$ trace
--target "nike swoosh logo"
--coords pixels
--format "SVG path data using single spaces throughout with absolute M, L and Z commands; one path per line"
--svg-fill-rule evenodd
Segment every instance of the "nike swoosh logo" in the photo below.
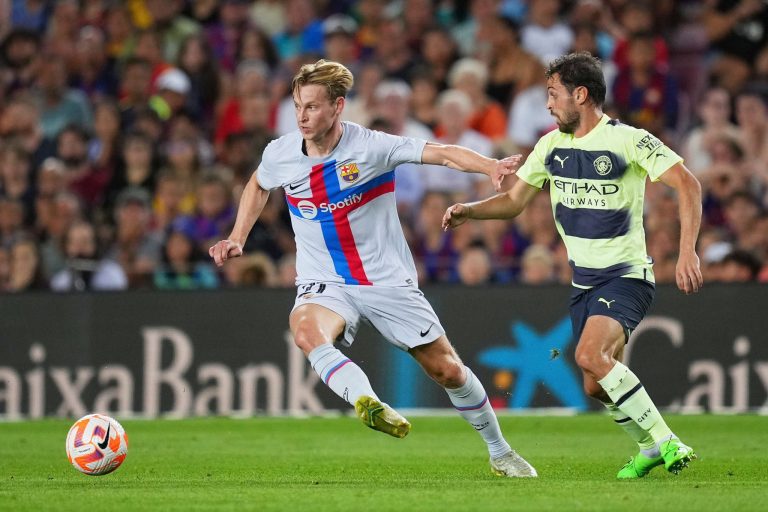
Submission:
M 97 443 L 97 445 L 101 450 L 106 449 L 109 442 L 109 436 L 111 428 L 111 424 L 108 424 L 108 429 L 106 433 L 102 443 Z
M 420 332 L 420 336 L 423 337 L 425 337 L 430 331 L 433 325 L 432 323 L 427 330 L 422 332 Z
M 300 184 L 294 186 L 293 184 L 289 184 L 288 187 L 291 191 L 296 189 L 302 186 Z

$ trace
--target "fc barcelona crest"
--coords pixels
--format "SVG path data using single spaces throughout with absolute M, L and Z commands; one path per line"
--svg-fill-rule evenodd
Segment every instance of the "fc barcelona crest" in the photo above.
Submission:
M 339 168 L 341 177 L 346 183 L 351 183 L 357 180 L 359 176 L 359 170 L 356 163 L 349 163 L 340 166 Z

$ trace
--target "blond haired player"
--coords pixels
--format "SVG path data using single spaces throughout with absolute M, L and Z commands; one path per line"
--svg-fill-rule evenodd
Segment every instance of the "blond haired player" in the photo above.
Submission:
M 217 242 L 208 252 L 219 267 L 229 258 L 240 256 L 247 236 L 267 201 L 269 190 L 281 187 L 285 192 L 297 245 L 297 297 L 288 322 L 295 341 L 324 383 L 354 407 L 359 417 L 367 426 L 399 438 L 406 436 L 412 425 L 376 395 L 364 371 L 333 345 L 337 341 L 349 347 L 361 319 L 369 321 L 389 342 L 411 354 L 430 377 L 445 389 L 453 405 L 487 443 L 493 473 L 510 477 L 535 477 L 536 471 L 506 443 L 483 386 L 470 369 L 464 365 L 449 342 L 437 316 L 417 286 L 416 270 L 399 222 L 394 195 L 394 168 L 405 162 L 440 164 L 462 171 L 488 174 L 497 190 L 505 176 L 515 172 L 520 156 L 499 160 L 487 158 L 463 147 L 429 143 L 416 139 L 389 135 L 340 120 L 347 94 L 353 84 L 353 75 L 341 64 L 322 60 L 302 66 L 292 83 L 298 129 L 272 142 L 264 152 L 262 161 L 245 188 L 234 227 L 228 239 Z

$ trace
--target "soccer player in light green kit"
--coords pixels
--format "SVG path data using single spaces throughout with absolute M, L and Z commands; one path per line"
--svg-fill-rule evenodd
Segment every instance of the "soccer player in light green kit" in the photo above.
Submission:
M 570 310 L 574 333 L 578 340 L 575 357 L 582 372 L 585 392 L 603 403 L 616 423 L 638 444 L 640 450 L 618 473 L 618 478 L 641 478 L 656 466 L 664 465 L 669 472 L 678 473 L 695 457 L 694 451 L 683 443 L 669 428 L 636 375 L 621 362 L 626 341 L 651 304 L 655 289 L 651 258 L 647 257 L 643 224 L 643 208 L 646 177 L 672 187 L 678 195 L 681 232 L 676 278 L 678 288 L 688 294 L 699 290 L 703 282 L 695 246 L 701 220 L 701 187 L 696 179 L 682 163 L 682 159 L 649 132 L 622 124 L 602 113 L 606 87 L 599 60 L 586 53 L 564 55 L 553 61 L 547 71 L 548 109 L 559 127 L 542 137 L 517 173 L 519 179 L 509 191 L 475 203 L 456 204 L 447 209 L 442 223 L 445 229 L 456 227 L 469 219 L 507 219 L 519 215 L 547 181 L 557 228 L 566 245 L 573 274 L 574 289 L 571 297 Z

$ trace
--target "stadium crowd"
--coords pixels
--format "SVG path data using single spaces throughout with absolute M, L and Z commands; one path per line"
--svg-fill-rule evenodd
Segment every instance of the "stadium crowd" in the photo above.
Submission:
M 344 119 L 387 132 L 466 146 L 491 157 L 529 152 L 541 135 L 556 127 L 546 108 L 544 66 L 553 58 L 569 51 L 588 51 L 602 58 L 609 91 L 608 115 L 649 130 L 681 154 L 704 186 L 704 214 L 699 249 L 706 282 L 768 281 L 768 4 L 759 0 L 652 1 L 648 0 L 125 0 L 7 0 L 0 4 L 0 289 L 5 292 L 51 289 L 59 291 L 140 288 L 176 289 L 295 285 L 294 242 L 282 190 L 273 192 L 246 245 L 246 254 L 217 271 L 208 263 L 207 246 L 230 233 L 240 193 L 268 142 L 296 127 L 289 82 L 300 65 L 323 57 L 347 65 L 357 81 L 345 109 Z M 436 166 L 405 165 L 396 169 L 396 194 L 403 225 L 424 283 L 571 283 L 567 254 L 557 235 L 547 194 L 540 194 L 519 219 L 466 224 L 454 232 L 442 232 L 440 219 L 449 204 L 492 194 L 488 180 Z M 657 283 L 674 282 L 678 235 L 676 198 L 662 185 L 647 186 L 646 230 L 649 255 L 654 258 Z

